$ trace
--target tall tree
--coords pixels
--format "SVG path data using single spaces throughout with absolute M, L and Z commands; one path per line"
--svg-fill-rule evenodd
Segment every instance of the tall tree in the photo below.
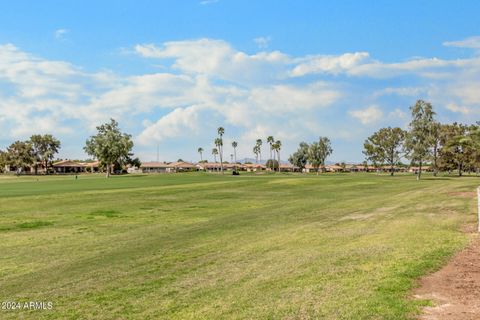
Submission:
M 261 147 L 263 143 L 262 139 L 257 139 L 256 142 L 256 146 L 259 148 L 257 148 L 258 150 L 258 154 L 260 159 L 260 163 L 262 161 L 261 158 Z
M 213 148 L 212 150 L 212 154 L 214 157 L 214 161 L 216 164 L 217 160 L 216 158 L 218 154 L 218 150 L 217 148 Z
M 441 139 L 442 147 L 439 152 L 440 160 L 442 168 L 450 171 L 455 167 L 458 171 L 458 175 L 462 176 L 465 169 L 469 167 L 474 160 L 476 152 L 475 141 L 471 139 L 469 127 L 462 124 L 455 123 L 448 125 L 444 125 Z
M 270 147 L 270 159 L 274 160 L 272 158 L 273 148 L 272 148 L 274 141 L 275 141 L 273 136 L 269 136 L 268 135 L 267 140 L 266 140 Z M 273 164 L 273 160 L 271 163 Z M 274 169 L 272 168 L 271 168 L 272 170 Z
M 300 167 L 299 168 L 302 173 L 305 167 L 308 162 L 309 156 L 308 150 L 309 152 L 309 146 L 306 142 L 301 142 L 296 152 L 295 152 L 289 157 L 288 161 L 294 166 Z
M 12 166 L 16 168 L 17 172 L 21 172 L 24 169 L 33 165 L 35 161 L 35 157 L 33 151 L 31 143 L 27 141 L 16 141 L 10 145 L 7 149 L 7 163 Z
M 439 169 L 438 159 L 439 157 L 439 151 L 441 147 L 441 141 L 442 125 L 438 122 L 434 122 L 432 125 L 431 137 L 431 141 L 432 145 L 431 146 L 432 150 L 431 153 L 431 157 L 433 169 L 433 176 L 437 176 Z
M 393 177 L 395 166 L 400 163 L 401 158 L 404 153 L 404 143 L 407 132 L 398 127 L 394 128 L 389 127 L 387 128 L 383 128 L 376 132 L 365 141 L 363 153 L 366 155 L 367 159 L 375 164 L 385 164 L 390 165 L 390 173 Z
M 327 157 L 331 155 L 333 151 L 333 148 L 331 147 L 331 143 L 328 137 L 319 137 L 319 141 L 318 142 L 320 149 L 320 156 L 321 164 L 323 171 L 325 168 L 325 162 L 327 158 Z
M 223 159 L 222 154 L 223 144 L 223 140 L 220 138 L 216 138 L 214 142 L 217 150 L 218 150 L 218 154 L 220 159 L 221 169 L 222 175 L 223 173 Z
M 314 167 L 318 175 L 320 167 L 324 168 L 326 159 L 329 155 L 331 155 L 333 151 L 330 140 L 326 137 L 320 137 L 318 142 L 315 142 L 310 145 L 309 152 L 309 160 L 310 164 Z
M 131 155 L 130 153 L 133 147 L 133 143 L 131 139 L 131 135 L 121 132 L 118 125 L 118 122 L 113 119 L 108 123 L 97 126 L 97 134 L 87 139 L 84 149 L 86 153 L 94 157 L 107 167 L 106 177 L 108 178 L 115 163 L 125 163 L 125 160 Z
M 278 167 L 278 172 L 282 171 L 281 170 L 280 152 L 282 144 L 280 140 L 277 140 L 274 144 L 274 149 L 277 155 Z
M 412 120 L 409 125 L 409 130 L 405 140 L 405 146 L 408 151 L 408 158 L 414 163 L 418 163 L 419 167 L 417 178 L 418 181 L 421 177 L 422 165 L 430 156 L 431 149 L 433 144 L 433 140 L 434 112 L 431 104 L 422 100 L 418 100 L 415 105 L 410 108 L 412 116 Z
M 198 150 L 197 150 L 200 155 L 201 161 L 202 163 L 203 161 L 203 155 L 204 149 L 201 147 L 199 147 Z
M 61 144 L 59 140 L 54 137 L 50 134 L 43 135 L 31 135 L 30 142 L 32 146 L 33 152 L 35 159 L 34 167 L 35 175 L 38 173 L 38 162 L 42 163 L 45 169 L 45 174 L 48 174 L 48 169 L 52 162 L 54 158 L 55 154 L 57 154 L 60 148 Z
M 480 175 L 480 120 L 479 122 L 478 120 L 477 125 L 472 125 L 470 129 L 470 138 L 472 141 L 472 145 L 475 151 L 474 152 L 474 156 L 473 158 L 475 170 L 478 176 L 479 173 Z
M 219 153 L 221 168 L 222 175 L 224 173 L 223 164 L 223 136 L 225 131 L 223 127 L 219 127 L 217 130 L 217 132 L 219 136 L 215 141 L 215 145 L 217 146 Z
M 232 144 L 232 146 L 234 150 L 234 159 L 235 167 L 235 171 L 237 171 L 237 164 L 236 153 L 236 149 L 238 145 L 239 144 L 235 141 L 233 141 Z
M 471 131 L 474 142 L 476 148 L 480 149 L 480 121 L 477 121 L 476 125 L 474 125 L 472 130 Z
M 309 147 L 309 158 L 308 158 L 310 163 L 313 167 L 315 169 L 317 176 L 319 173 L 319 168 L 321 164 L 320 147 L 318 143 L 319 142 L 313 142 Z
M 1 150 L 0 151 L 0 172 L 4 172 L 6 169 L 7 164 L 8 166 L 8 162 L 7 153 Z
M 256 144 L 253 148 L 253 152 L 255 155 L 256 162 L 258 165 L 258 161 L 260 150 L 260 149 L 258 144 Z
M 368 172 L 368 162 L 367 161 L 363 161 L 363 164 L 362 164 L 364 168 L 364 172 Z

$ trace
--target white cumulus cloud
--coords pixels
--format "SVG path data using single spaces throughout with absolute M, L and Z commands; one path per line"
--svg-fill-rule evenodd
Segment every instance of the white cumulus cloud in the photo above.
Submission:
M 378 121 L 382 118 L 384 114 L 383 111 L 377 106 L 373 105 L 364 109 L 360 109 L 349 111 L 350 116 L 351 116 L 359 120 L 363 125 L 367 125 Z

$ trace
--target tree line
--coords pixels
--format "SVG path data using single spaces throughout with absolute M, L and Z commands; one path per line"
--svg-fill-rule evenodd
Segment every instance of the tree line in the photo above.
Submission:
M 445 124 L 436 121 L 432 104 L 419 99 L 410 109 L 412 118 L 408 126 L 408 130 L 404 130 L 398 127 L 389 127 L 380 129 L 365 140 L 363 152 L 368 160 L 375 166 L 386 165 L 390 167 L 390 174 L 394 175 L 395 167 L 400 164 L 403 158 L 410 160 L 411 165 L 418 166 L 417 180 L 421 178 L 422 168 L 426 165 L 432 166 L 434 177 L 440 171 L 451 172 L 457 170 L 460 177 L 465 171 L 480 173 L 480 121 L 473 125 L 467 125 L 459 123 Z
M 269 144 L 270 156 L 265 165 L 273 171 L 277 170 L 280 171 L 279 165 L 281 160 L 280 157 L 280 152 L 282 145 L 281 140 L 275 140 L 273 136 L 268 136 L 265 141 Z M 223 175 L 224 170 L 223 166 L 224 162 L 223 154 L 224 150 L 223 137 L 225 130 L 222 126 L 217 129 L 217 136 L 214 140 L 215 147 L 210 151 L 213 156 L 216 164 L 218 155 L 220 162 L 220 168 Z M 253 154 L 254 152 L 257 164 L 259 160 L 259 155 L 261 160 L 261 147 L 263 143 L 262 139 L 257 139 L 253 148 Z M 234 164 L 237 164 L 236 154 L 236 150 L 238 146 L 238 142 L 233 140 L 232 144 L 233 151 L 232 155 Z M 206 162 L 206 160 L 203 160 L 203 154 L 204 150 L 203 147 L 199 147 L 197 150 L 200 156 L 200 162 Z
M 130 135 L 120 131 L 117 120 L 111 119 L 110 122 L 101 125 L 97 127 L 97 134 L 92 136 L 86 140 L 84 151 L 95 159 L 99 161 L 101 166 L 105 168 L 106 176 L 109 177 L 111 173 L 119 170 L 121 171 L 126 165 L 130 165 L 139 167 L 141 164 L 139 158 L 133 158 L 131 151 L 133 147 L 133 142 Z M 5 151 L 0 150 L 0 170 L 2 170 L 7 166 L 13 167 L 20 173 L 27 168 L 34 168 L 34 173 L 38 175 L 38 169 L 39 165 L 43 166 L 45 174 L 48 174 L 52 167 L 55 156 L 59 151 L 61 147 L 61 142 L 50 134 L 32 135 L 29 140 L 23 141 L 16 141 L 9 146 Z
M 421 178 L 422 171 L 427 166 L 431 167 L 435 176 L 441 171 L 448 172 L 457 171 L 460 177 L 465 171 L 480 173 L 480 121 L 472 125 L 467 125 L 455 122 L 450 124 L 442 124 L 436 120 L 432 104 L 423 100 L 417 100 L 415 104 L 410 107 L 411 115 L 411 120 L 406 131 L 399 127 L 391 127 L 381 128 L 366 139 L 363 145 L 363 153 L 366 159 L 363 163 L 366 168 L 370 162 L 374 167 L 389 167 L 390 174 L 394 175 L 397 166 L 402 165 L 403 158 L 409 160 L 411 166 L 418 166 L 417 179 Z M 303 172 L 307 164 L 311 165 L 317 173 L 325 170 L 326 159 L 334 152 L 329 137 L 319 137 L 318 141 L 311 143 L 301 142 L 297 150 L 289 156 L 288 161 Z M 265 139 L 269 146 L 270 156 L 266 163 L 267 168 L 280 171 L 280 158 L 281 142 L 270 136 Z M 223 136 L 225 131 L 223 127 L 217 129 L 218 136 L 214 141 L 215 146 L 212 150 L 215 162 L 220 158 L 221 171 L 223 172 Z M 257 139 L 253 148 L 256 163 L 262 160 L 262 139 Z M 238 144 L 235 140 L 232 144 L 236 161 L 236 149 Z M 202 162 L 204 149 L 200 147 L 198 151 Z
M 320 137 L 318 142 L 313 142 L 311 145 L 304 142 L 300 143 L 299 149 L 288 158 L 289 162 L 303 171 L 303 170 L 308 162 L 314 167 L 318 174 L 320 168 L 324 168 L 326 158 L 333 153 L 330 140 L 326 137 Z M 280 154 L 282 143 L 280 140 L 275 140 L 274 136 L 268 136 L 265 140 L 269 147 L 269 157 L 266 162 L 266 167 L 271 169 L 273 171 L 280 171 L 280 167 L 281 161 Z M 211 150 L 216 164 L 218 155 L 219 158 L 221 171 L 223 174 L 223 150 L 223 136 L 225 132 L 224 127 L 219 127 L 217 131 L 218 136 L 214 140 L 215 147 Z M 253 148 L 256 163 L 262 162 L 262 157 L 261 148 L 263 144 L 263 140 L 260 138 L 255 141 Z M 239 146 L 237 142 L 233 140 L 232 145 L 233 149 L 234 163 L 237 163 L 236 156 L 236 148 Z M 200 162 L 207 162 L 203 157 L 204 148 L 200 146 L 197 150 L 200 156 Z
M 41 135 L 37 134 L 32 136 L 27 141 L 15 141 L 4 151 L 0 150 L 0 170 L 3 170 L 7 166 L 15 167 L 18 174 L 27 167 L 34 167 L 34 173 L 37 174 L 39 165 L 40 164 L 44 167 L 47 174 L 55 156 L 59 151 L 61 145 L 60 141 L 50 134 Z
M 395 167 L 401 164 L 402 159 L 409 159 L 411 164 L 419 167 L 417 179 L 421 178 L 422 168 L 426 165 L 431 166 L 435 176 L 440 171 L 457 171 L 460 177 L 465 171 L 480 173 L 480 121 L 472 125 L 467 125 L 459 123 L 445 124 L 436 121 L 433 106 L 428 102 L 419 99 L 410 109 L 412 118 L 406 130 L 396 127 L 381 128 L 365 140 L 363 153 L 366 157 L 365 166 L 368 161 L 377 167 L 388 165 L 392 176 L 395 171 Z M 140 160 L 132 155 L 133 142 L 131 135 L 121 132 L 117 121 L 111 118 L 110 122 L 97 126 L 97 133 L 86 140 L 84 151 L 105 166 L 107 178 L 117 168 L 122 168 L 129 164 L 140 167 Z M 0 171 L 6 166 L 11 166 L 19 170 L 30 166 L 37 175 L 40 164 L 47 175 L 55 157 L 61 147 L 61 142 L 50 134 L 38 135 L 38 134 L 25 141 L 15 141 L 4 151 L 0 150 Z M 288 159 L 291 164 L 298 167 L 302 172 L 309 163 L 317 173 L 325 169 L 325 160 L 334 152 L 328 137 L 319 137 L 319 140 L 312 143 L 301 142 L 298 148 Z M 270 157 L 266 164 L 269 169 L 280 171 L 280 153 L 282 145 L 281 140 L 275 140 L 273 136 L 268 136 L 265 141 L 269 145 Z M 216 163 L 219 155 L 222 174 L 224 171 L 224 138 L 225 128 L 219 126 L 214 142 L 215 146 L 211 151 Z M 262 161 L 261 148 L 264 140 L 256 139 L 253 150 L 257 164 Z M 234 163 L 237 163 L 236 154 L 238 142 L 232 141 Z M 204 150 L 201 146 L 198 150 L 202 163 Z
M 289 158 L 289 162 L 293 165 L 299 167 L 300 170 L 303 171 L 308 163 L 312 165 L 318 175 L 320 170 L 325 171 L 325 162 L 328 156 L 329 156 L 333 153 L 333 149 L 330 142 L 329 138 L 325 137 L 319 137 L 319 140 L 310 144 L 305 142 L 301 142 L 296 152 L 293 153 Z

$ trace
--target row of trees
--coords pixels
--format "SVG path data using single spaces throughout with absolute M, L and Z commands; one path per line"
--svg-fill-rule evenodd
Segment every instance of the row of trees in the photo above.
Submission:
M 29 140 L 23 141 L 16 141 L 9 146 L 5 151 L 0 151 L 0 170 L 3 170 L 7 166 L 14 167 L 18 173 L 24 170 L 28 167 L 33 167 L 36 175 L 40 163 L 44 168 L 45 172 L 47 174 L 55 156 L 58 152 L 61 146 L 60 141 L 48 133 L 44 135 L 32 135 Z
M 266 140 L 269 145 L 270 149 L 270 158 L 267 162 L 267 167 L 269 167 L 273 170 L 277 169 L 280 170 L 279 166 L 280 162 L 280 152 L 282 145 L 280 140 L 275 140 L 273 136 L 269 136 Z M 220 127 L 216 130 L 218 135 L 214 142 L 215 146 L 211 152 L 214 158 L 214 161 L 217 162 L 217 156 L 219 156 L 221 169 L 222 174 L 224 172 L 223 165 L 224 161 L 223 160 L 223 136 L 225 132 L 224 127 Z M 253 148 L 253 154 L 254 152 L 257 164 L 259 160 L 259 155 L 261 160 L 261 147 L 263 143 L 262 139 L 257 139 L 254 147 Z M 237 162 L 237 155 L 236 150 L 238 146 L 238 142 L 233 140 L 232 144 L 233 152 L 232 156 L 236 165 Z M 201 146 L 197 150 L 200 156 L 201 162 L 203 162 L 203 154 L 204 150 Z
M 84 150 L 87 154 L 100 161 L 101 165 L 106 168 L 106 176 L 109 177 L 114 168 L 123 168 L 128 164 L 139 167 L 140 163 L 139 158 L 133 158 L 131 151 L 133 147 L 133 142 L 130 135 L 120 131 L 117 120 L 111 119 L 109 123 L 103 124 L 97 127 L 97 134 L 90 137 L 86 142 Z M 7 166 L 14 167 L 19 173 L 27 168 L 33 167 L 36 175 L 38 172 L 38 167 L 40 163 L 43 167 L 47 175 L 54 159 L 60 148 L 61 144 L 59 140 L 49 134 L 43 135 L 33 135 L 28 141 L 17 141 L 13 143 L 4 151 L 0 151 L 0 170 Z
M 319 137 L 319 140 L 310 144 L 305 142 L 301 142 L 297 151 L 292 154 L 289 158 L 289 162 L 293 165 L 299 167 L 302 172 L 309 162 L 315 170 L 318 176 L 320 169 L 324 170 L 325 166 L 325 162 L 328 156 L 330 156 L 333 152 L 329 138 L 325 137 Z
M 409 159 L 411 164 L 419 167 L 417 179 L 421 178 L 422 167 L 426 164 L 431 166 L 436 177 L 438 171 L 450 171 L 457 170 L 460 177 L 464 171 L 480 171 L 480 121 L 475 125 L 466 125 L 457 123 L 449 124 L 441 124 L 435 120 L 435 113 L 431 104 L 419 99 L 410 109 L 412 118 L 407 131 L 397 127 L 382 128 L 366 139 L 363 152 L 368 160 L 376 166 L 381 165 L 390 165 L 391 176 L 395 173 L 395 166 L 399 165 L 403 158 Z

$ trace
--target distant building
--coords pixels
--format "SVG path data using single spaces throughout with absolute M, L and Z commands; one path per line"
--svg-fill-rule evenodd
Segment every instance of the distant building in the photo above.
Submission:
M 267 169 L 265 165 L 261 164 L 244 164 L 243 166 L 246 171 L 251 172 L 257 172 L 266 171 Z
M 346 165 L 345 168 L 339 165 L 326 165 L 325 168 L 326 172 L 341 172 L 346 171 Z
M 280 164 L 279 168 L 280 170 L 280 172 L 300 172 L 300 168 L 291 164 Z
M 70 160 L 64 160 L 53 163 L 52 168 L 53 166 L 54 173 L 78 173 L 85 172 L 86 166 L 83 164 Z
M 143 173 L 169 173 L 174 171 L 171 165 L 164 162 L 145 162 L 141 164 L 140 169 Z
M 420 167 L 416 166 L 413 166 L 408 169 L 408 172 L 416 174 L 420 171 Z M 433 172 L 433 170 L 431 166 L 422 166 L 421 172 Z
M 170 165 L 174 172 L 183 172 L 196 171 L 198 170 L 196 165 L 192 163 L 181 161 L 179 162 L 175 162 L 170 164 Z

